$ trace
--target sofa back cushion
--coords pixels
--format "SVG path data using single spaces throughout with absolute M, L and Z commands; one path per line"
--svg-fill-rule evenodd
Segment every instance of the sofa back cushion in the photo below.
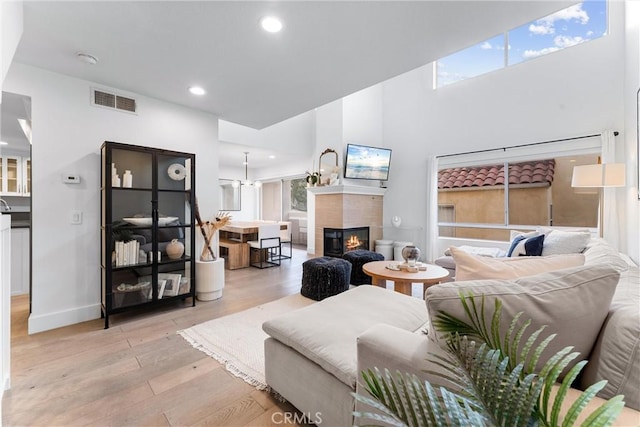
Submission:
M 557 255 L 546 257 L 535 256 L 529 257 L 516 257 L 494 258 L 481 257 L 473 255 L 454 247 L 450 248 L 456 267 L 456 281 L 491 279 L 509 279 L 533 275 L 545 272 L 584 265 L 584 255 L 580 254 L 573 254 Z
M 523 312 L 521 322 L 531 319 L 532 323 L 527 330 L 527 336 L 544 325 L 548 325 L 542 336 L 558 334 L 547 347 L 540 360 L 538 370 L 554 354 L 567 346 L 572 346 L 580 355 L 572 365 L 583 359 L 587 359 L 595 343 L 608 311 L 619 277 L 619 273 L 607 265 L 575 267 L 512 280 L 482 280 L 446 283 L 429 287 L 426 293 L 426 304 L 432 324 L 436 315 L 441 312 L 446 312 L 465 321 L 469 321 L 460 302 L 459 292 L 472 293 L 479 308 L 481 296 L 485 297 L 485 317 L 487 324 L 491 324 L 495 299 L 500 299 L 503 304 L 500 329 L 503 337 L 507 330 L 516 313 Z M 432 326 L 431 334 L 442 341 Z
M 633 266 L 622 274 L 612 301 L 609 311 L 581 379 L 580 385 L 583 389 L 596 382 L 604 379 L 609 382 L 597 396 L 608 399 L 618 394 L 624 394 L 626 406 L 640 411 L 640 272 L 638 266 Z

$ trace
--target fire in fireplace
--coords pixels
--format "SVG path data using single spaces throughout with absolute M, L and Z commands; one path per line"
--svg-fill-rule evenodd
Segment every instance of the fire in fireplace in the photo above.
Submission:
M 346 252 L 358 249 L 369 249 L 369 227 L 359 227 L 355 228 L 340 229 L 332 228 L 323 228 L 324 240 L 324 256 L 340 257 Z

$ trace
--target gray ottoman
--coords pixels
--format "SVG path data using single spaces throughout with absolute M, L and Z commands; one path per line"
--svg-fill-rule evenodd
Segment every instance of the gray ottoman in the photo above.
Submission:
M 319 301 L 345 291 L 349 289 L 349 284 L 352 267 L 351 263 L 343 259 L 330 257 L 320 257 L 305 261 L 302 265 L 303 269 L 301 293 L 304 296 Z
M 380 261 L 384 260 L 384 255 L 367 250 L 359 249 L 357 250 L 349 251 L 343 254 L 342 258 L 348 261 L 352 264 L 350 283 L 353 285 L 372 284 L 372 278 L 363 272 L 362 267 L 366 263 L 374 261 Z

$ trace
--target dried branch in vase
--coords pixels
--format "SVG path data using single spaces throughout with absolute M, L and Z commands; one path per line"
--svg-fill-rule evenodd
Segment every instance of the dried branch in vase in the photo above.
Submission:
M 201 254 L 200 259 L 202 261 L 212 261 L 217 258 L 211 247 L 211 241 L 214 235 L 218 230 L 226 225 L 231 219 L 231 217 L 228 212 L 218 212 L 218 213 L 213 221 L 209 221 L 203 222 L 199 221 L 199 225 L 205 241 L 205 246 Z

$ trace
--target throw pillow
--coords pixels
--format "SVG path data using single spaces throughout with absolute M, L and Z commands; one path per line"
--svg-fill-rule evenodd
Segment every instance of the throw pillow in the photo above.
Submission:
M 429 287 L 426 293 L 426 304 L 432 324 L 438 312 L 446 312 L 463 320 L 468 321 L 459 298 L 459 293 L 473 293 L 476 305 L 480 307 L 480 298 L 484 294 L 486 307 L 485 318 L 489 326 L 493 315 L 494 300 L 499 298 L 503 304 L 500 328 L 503 337 L 516 313 L 523 312 L 521 322 L 531 319 L 532 323 L 527 330 L 527 336 L 544 325 L 548 325 L 542 335 L 557 334 L 543 354 L 538 369 L 554 354 L 567 346 L 572 346 L 580 355 L 571 365 L 588 358 L 594 345 L 607 314 L 620 276 L 617 271 L 606 265 L 572 267 L 571 268 L 512 280 L 484 280 L 443 283 L 436 286 Z M 441 342 L 440 338 L 433 328 L 429 333 Z
M 488 279 L 509 279 L 538 274 L 544 272 L 580 266 L 584 264 L 584 255 L 580 254 L 572 254 L 558 255 L 546 257 L 527 257 L 493 258 L 481 257 L 470 254 L 455 247 L 449 248 L 456 264 L 456 281 Z
M 512 239 L 510 247 L 507 255 L 508 257 L 529 256 L 541 256 L 543 251 L 543 246 L 545 237 L 543 233 L 542 235 L 535 236 L 533 237 L 527 237 L 523 235 L 519 235 Z
M 583 253 L 591 238 L 590 232 L 586 231 L 571 231 L 553 230 L 546 235 L 542 255 L 544 256 L 558 254 Z

